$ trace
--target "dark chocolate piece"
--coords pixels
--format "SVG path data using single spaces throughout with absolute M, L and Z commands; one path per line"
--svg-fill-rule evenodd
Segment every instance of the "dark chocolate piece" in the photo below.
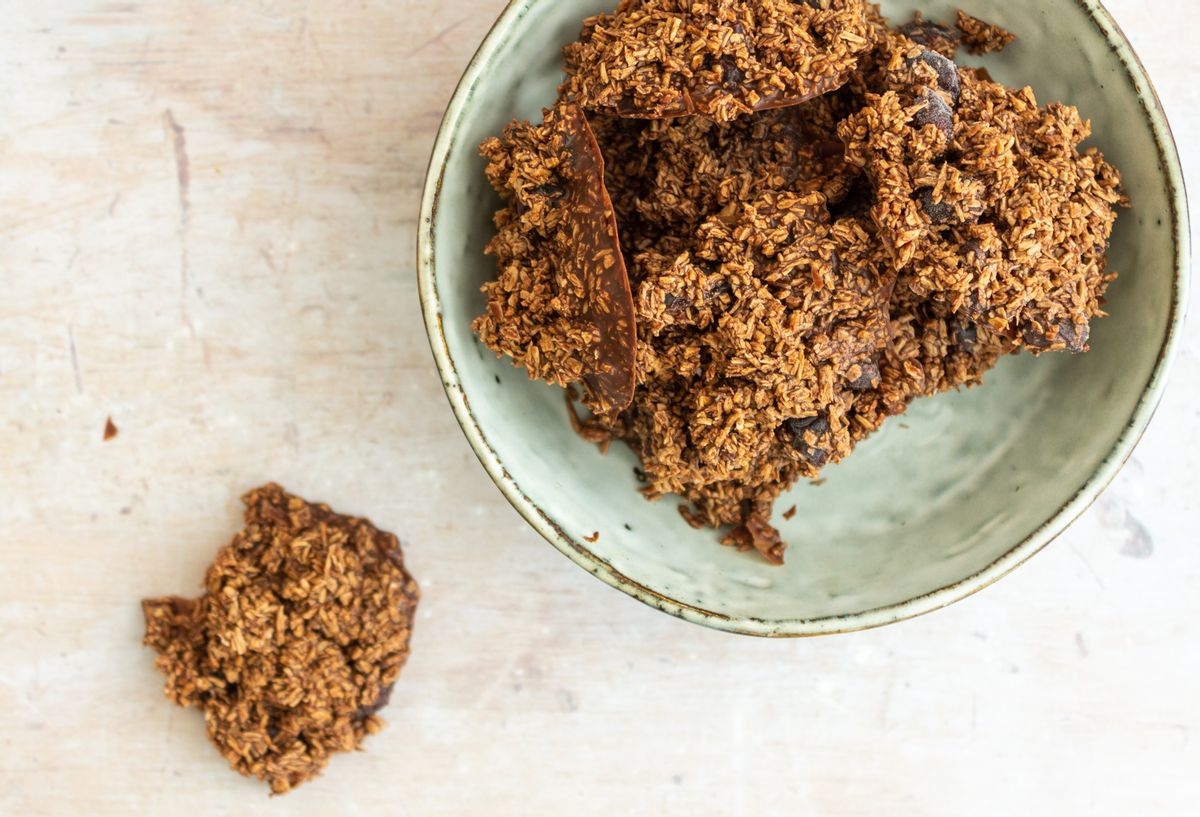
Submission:
M 585 373 L 584 380 L 594 398 L 593 409 L 599 413 L 617 413 L 632 402 L 636 381 L 636 342 L 635 311 L 612 203 L 604 183 L 604 162 L 592 130 L 581 108 L 573 103 L 563 103 L 561 122 L 573 162 L 566 200 L 570 238 L 562 262 L 585 282 L 591 316 L 599 335 L 595 370 Z

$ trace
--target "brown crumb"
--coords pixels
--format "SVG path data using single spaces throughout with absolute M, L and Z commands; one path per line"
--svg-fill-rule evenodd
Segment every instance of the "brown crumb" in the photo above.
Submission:
M 103 433 L 103 441 L 107 442 L 116 438 L 119 434 L 119 429 L 115 424 L 112 418 L 108 417 L 106 421 Z
M 723 540 L 723 544 L 742 550 L 755 550 L 770 564 L 778 566 L 783 564 L 783 558 L 787 545 L 781 539 L 777 530 L 772 526 L 759 513 L 750 513 L 745 522 L 732 530 L 728 536 Z
M 598 446 L 602 453 L 606 453 L 613 439 L 613 435 L 610 429 L 594 417 L 581 417 L 575 405 L 579 399 L 579 395 L 574 386 L 569 386 L 563 390 L 572 427 L 576 434 L 585 440 Z
M 160 654 L 155 664 L 167 677 L 165 692 L 176 704 L 204 709 L 209 737 L 236 771 L 268 782 L 274 795 L 284 793 L 318 774 L 334 753 L 359 749 L 365 736 L 383 727 L 376 713 L 386 702 L 408 655 L 413 615 L 420 594 L 416 583 L 404 567 L 398 539 L 362 519 L 335 514 L 325 505 L 308 503 L 271 484 L 245 495 L 245 527 L 218 555 L 205 576 L 205 593 L 197 600 L 167 597 L 142 602 L 146 625 L 145 643 Z
M 977 55 L 983 55 L 1002 51 L 1018 39 L 1015 35 L 998 25 L 987 23 L 960 10 L 957 13 L 956 27 L 962 32 L 962 41 L 967 47 L 970 53 Z
M 782 517 L 786 520 L 790 521 L 792 519 L 796 516 L 798 510 L 796 505 L 792 505 L 789 509 L 782 514 Z
M 584 536 L 583 538 L 585 542 L 591 543 L 595 543 L 599 541 L 600 537 L 599 531 L 595 531 L 591 536 Z
M 707 526 L 706 521 L 695 513 L 691 507 L 687 505 L 679 505 L 677 509 L 684 520 L 694 529 L 701 529 Z M 648 489 L 642 489 L 644 494 Z

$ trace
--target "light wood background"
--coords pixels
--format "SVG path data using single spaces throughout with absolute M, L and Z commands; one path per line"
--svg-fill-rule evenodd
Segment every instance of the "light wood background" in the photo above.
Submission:
M 165 0 L 135 2 L 0 0 L 0 675 L 0 815 L 721 815 L 1195 815 L 1200 807 L 1200 330 L 1191 331 L 1157 421 L 1118 482 L 1066 536 L 997 587 L 948 611 L 882 631 L 825 640 L 771 643 L 719 634 L 660 615 L 601 585 L 540 540 L 506 504 L 473 458 L 443 399 L 420 322 L 413 267 L 418 192 L 435 129 L 460 71 L 502 6 L 502 0 Z M 239 525 L 239 493 L 269 479 L 399 532 L 424 593 L 411 661 L 386 713 L 391 725 L 359 755 L 336 758 L 324 777 L 282 800 L 231 773 L 205 740 L 201 715 L 169 705 L 141 638 L 140 597 L 194 591 L 211 556 Z M 1192 0 L 1111 1 L 1163 93 L 1197 190 L 1200 53 L 1183 33 L 1200 21 Z M 121 434 L 101 442 L 110 414 Z

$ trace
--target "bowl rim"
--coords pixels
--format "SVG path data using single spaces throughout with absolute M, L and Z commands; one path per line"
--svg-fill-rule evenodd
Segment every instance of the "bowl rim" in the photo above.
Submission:
M 509 0 L 463 73 L 440 124 L 425 179 L 418 225 L 417 258 L 418 290 L 428 337 L 445 392 L 458 422 L 480 462 L 512 506 L 543 537 L 574 562 L 608 584 L 650 606 L 684 620 L 726 632 L 765 637 L 803 637 L 853 632 L 881 627 L 927 614 L 962 600 L 994 584 L 1042 550 L 1073 523 L 1110 484 L 1134 452 L 1161 401 L 1173 359 L 1180 344 L 1188 297 L 1190 258 L 1190 214 L 1178 151 L 1164 108 L 1142 62 L 1118 24 L 1099 0 L 1070 0 L 1086 12 L 1094 26 L 1117 55 L 1151 125 L 1170 202 L 1175 255 L 1171 307 L 1166 331 L 1153 369 L 1125 429 L 1092 476 L 1036 530 L 983 570 L 923 595 L 878 608 L 842 615 L 811 619 L 767 619 L 731 616 L 675 600 L 622 574 L 579 539 L 572 536 L 528 496 L 504 466 L 475 417 L 446 342 L 441 303 L 436 284 L 435 236 L 440 195 L 448 157 L 457 139 L 460 124 L 481 76 L 511 36 L 513 27 L 542 0 Z

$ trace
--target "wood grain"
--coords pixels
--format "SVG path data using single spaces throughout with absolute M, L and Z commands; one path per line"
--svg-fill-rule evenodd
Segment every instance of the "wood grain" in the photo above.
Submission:
M 505 503 L 479 467 L 446 408 L 421 327 L 412 266 L 418 191 L 439 116 L 465 63 L 503 4 L 500 0 L 293 0 L 113 2 L 0 0 L 0 277 L 0 814 L 410 815 L 811 814 L 832 815 L 1193 814 L 1200 797 L 1200 551 L 1196 547 L 1200 382 L 1200 330 L 1192 330 L 1156 424 L 1114 488 L 1058 543 L 997 587 L 951 610 L 885 631 L 827 640 L 771 644 L 712 633 L 647 610 L 585 575 L 538 538 Z M 362 754 L 335 759 L 325 777 L 281 801 L 232 774 L 206 741 L 200 715 L 170 706 L 140 638 L 140 597 L 195 591 L 207 561 L 238 526 L 237 494 L 268 479 L 399 532 L 424 593 L 411 662 L 387 712 L 391 725 Z M 1111 5 L 1155 75 L 1196 182 L 1200 55 L 1177 33 L 1200 20 L 1189 0 L 1113 1 Z M 103 442 L 109 415 L 121 434 Z

